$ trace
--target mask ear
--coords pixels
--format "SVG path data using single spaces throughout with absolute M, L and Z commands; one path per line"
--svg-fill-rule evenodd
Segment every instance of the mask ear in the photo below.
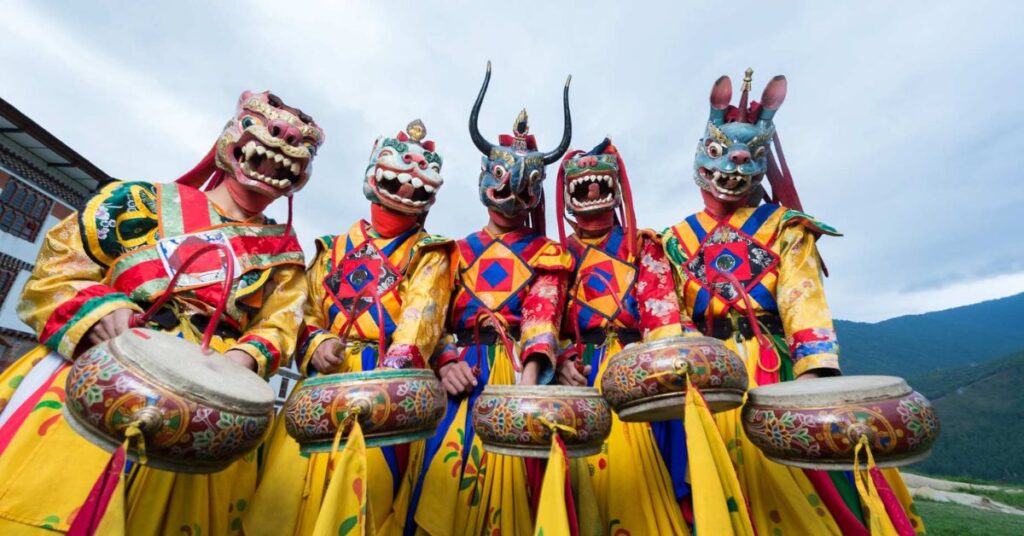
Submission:
M 243 91 L 239 98 L 238 102 L 240 106 L 251 98 L 254 92 L 250 91 L 246 90 L 247 91 Z
M 731 79 L 727 76 L 722 76 L 714 83 L 710 96 L 710 108 L 709 121 L 717 125 L 721 125 L 723 121 L 725 111 L 731 101 L 732 93 L 732 88 Z
M 784 102 L 787 91 L 787 81 L 785 76 L 779 75 L 772 78 L 763 91 L 761 101 L 762 110 L 759 118 L 758 125 L 764 128 L 771 122 L 775 114 Z

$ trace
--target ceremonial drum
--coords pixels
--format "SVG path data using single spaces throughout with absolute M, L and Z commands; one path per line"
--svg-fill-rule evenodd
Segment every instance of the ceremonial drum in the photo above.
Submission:
M 524 457 L 547 458 L 551 447 L 552 433 L 560 433 L 569 457 L 581 457 L 597 454 L 611 430 L 611 415 L 607 402 L 593 387 L 494 385 L 487 385 L 473 407 L 472 421 L 475 432 L 481 440 L 485 449 L 500 454 Z
M 703 336 L 693 337 L 679 336 L 630 345 L 611 357 L 601 381 L 601 391 L 623 422 L 651 422 L 683 418 L 687 377 L 703 396 L 711 411 L 722 411 L 739 407 L 748 386 L 748 377 L 743 361 L 720 340 Z
M 855 446 L 865 437 L 879 467 L 893 467 L 912 463 L 926 458 L 939 433 L 939 422 L 931 405 L 925 397 L 911 389 L 902 378 L 888 376 L 848 376 L 811 379 L 773 384 L 752 389 L 742 413 L 743 426 L 750 441 L 764 452 L 767 458 L 783 464 L 812 469 L 849 470 L 853 467 Z
M 329 452 L 339 427 L 348 418 L 358 419 L 368 447 L 377 447 L 410 442 L 432 436 L 445 414 L 447 406 L 447 395 L 433 371 L 422 369 L 389 369 L 385 368 L 362 372 L 323 375 L 308 379 L 293 393 L 284 408 L 286 430 L 299 444 L 303 453 Z
M 142 432 L 146 465 L 165 470 L 188 473 L 209 473 L 221 470 L 260 444 L 274 416 L 274 393 L 267 383 L 253 372 L 215 352 L 204 351 L 196 344 L 166 333 L 144 328 L 130 328 L 115 338 L 93 347 L 74 361 L 66 381 L 65 419 L 74 430 L 101 448 L 112 451 L 125 442 L 126 431 L 133 425 Z M 140 442 L 130 441 L 129 457 L 138 461 Z

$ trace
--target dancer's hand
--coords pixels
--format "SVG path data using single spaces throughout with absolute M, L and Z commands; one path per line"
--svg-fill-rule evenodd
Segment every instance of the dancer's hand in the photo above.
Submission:
M 572 386 L 586 386 L 588 383 L 588 378 L 592 368 L 590 364 L 578 369 L 576 360 L 565 360 L 558 365 L 558 383 L 563 385 Z
M 135 313 L 132 309 L 124 308 L 118 308 L 107 314 L 94 324 L 85 334 L 82 341 L 90 347 L 114 338 L 131 327 L 130 323 L 132 318 Z
M 447 364 L 440 368 L 438 374 L 442 384 L 451 396 L 457 396 L 471 392 L 478 383 L 476 376 L 469 365 L 461 361 L 455 361 Z
M 245 367 L 254 372 L 257 372 L 257 362 L 245 351 L 235 349 L 228 351 L 224 354 L 228 359 Z
M 798 376 L 797 376 L 796 380 L 803 380 L 824 377 L 817 371 L 813 370 L 809 370 Z
M 334 372 L 339 369 L 344 361 L 344 346 L 340 340 L 335 338 L 329 338 L 318 345 L 310 362 L 316 370 L 323 374 Z

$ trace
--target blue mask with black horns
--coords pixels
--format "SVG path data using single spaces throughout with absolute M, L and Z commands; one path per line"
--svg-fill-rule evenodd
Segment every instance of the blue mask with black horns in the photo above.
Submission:
M 508 217 L 520 216 L 538 207 L 542 198 L 546 166 L 558 161 L 569 147 L 572 132 L 568 93 L 571 76 L 566 81 L 563 94 L 564 126 L 562 141 L 554 150 L 548 152 L 538 151 L 534 137 L 529 133 L 528 118 L 525 110 L 521 111 L 514 122 L 512 135 L 500 135 L 498 144 L 492 144 L 483 137 L 478 128 L 478 115 L 489 84 L 491 73 L 491 66 L 489 61 L 483 84 L 472 110 L 469 122 L 469 129 L 474 144 L 483 154 L 479 186 L 480 201 L 486 206 Z

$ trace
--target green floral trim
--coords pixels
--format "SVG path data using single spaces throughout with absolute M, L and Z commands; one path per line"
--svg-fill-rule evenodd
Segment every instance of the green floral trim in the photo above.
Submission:
M 784 227 L 791 224 L 801 224 L 815 232 L 822 234 L 833 236 L 843 236 L 840 232 L 833 227 L 805 213 L 788 208 L 781 218 L 780 222 L 780 226 Z

